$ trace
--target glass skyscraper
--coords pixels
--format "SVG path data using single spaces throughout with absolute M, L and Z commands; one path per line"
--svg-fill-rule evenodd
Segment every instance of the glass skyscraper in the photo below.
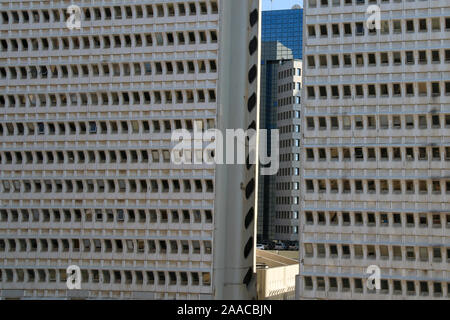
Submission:
M 262 42 L 280 42 L 285 48 L 286 54 L 290 53 L 288 49 L 292 50 L 293 59 L 302 59 L 302 36 L 303 14 L 303 9 L 290 9 L 286 10 L 263 11 L 262 16 Z

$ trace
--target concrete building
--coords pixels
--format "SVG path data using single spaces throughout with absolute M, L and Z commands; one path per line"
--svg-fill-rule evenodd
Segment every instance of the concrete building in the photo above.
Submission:
M 261 109 L 260 128 L 269 130 L 277 129 L 278 109 L 279 69 L 285 61 L 302 58 L 302 29 L 303 9 L 291 9 L 285 10 L 264 11 L 262 14 L 262 41 L 261 96 Z M 259 194 L 258 233 L 258 241 L 278 239 L 275 234 L 276 204 L 276 176 L 264 176 L 260 178 Z M 268 146 L 269 151 L 272 147 Z
M 306 0 L 305 5 L 305 28 L 302 116 L 301 189 L 302 195 L 300 225 L 300 274 L 297 284 L 298 297 L 304 299 L 448 299 L 450 295 L 450 207 L 448 199 L 450 192 L 450 50 L 448 46 L 450 38 L 450 3 L 446 0 L 413 1 L 399 0 L 374 1 L 362 0 Z M 368 5 L 378 4 L 381 9 L 381 29 L 369 29 L 366 25 Z M 367 268 L 372 265 L 378 266 L 381 271 L 380 290 L 371 290 L 366 284 Z
M 175 165 L 171 160 L 171 132 L 176 129 L 211 128 L 258 128 L 259 102 L 260 13 L 258 0 L 126 1 L 78 1 L 82 29 L 70 29 L 66 27 L 68 1 L 13 1 L 0 3 L 0 298 L 165 299 L 256 298 L 254 244 L 257 179 L 258 166 Z M 81 290 L 68 290 L 66 268 L 77 265 L 81 272 Z
M 258 300 L 295 300 L 295 290 L 296 276 L 298 275 L 299 269 L 298 261 L 278 254 L 267 251 L 258 250 L 256 251 L 257 273 L 257 294 Z
M 278 68 L 277 95 L 277 128 L 280 134 L 280 169 L 275 179 L 275 190 L 274 195 L 275 199 L 273 227 L 275 240 L 290 241 L 298 242 L 298 229 L 300 201 L 300 147 L 301 133 L 300 128 L 301 122 L 300 117 L 302 60 L 289 60 L 280 64 Z

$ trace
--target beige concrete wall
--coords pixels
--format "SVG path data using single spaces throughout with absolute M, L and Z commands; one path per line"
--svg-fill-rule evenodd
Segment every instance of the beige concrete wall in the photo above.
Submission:
M 293 265 L 274 268 L 262 269 L 257 270 L 257 282 L 258 300 L 289 300 L 294 299 L 295 291 L 295 278 L 299 271 L 299 264 Z

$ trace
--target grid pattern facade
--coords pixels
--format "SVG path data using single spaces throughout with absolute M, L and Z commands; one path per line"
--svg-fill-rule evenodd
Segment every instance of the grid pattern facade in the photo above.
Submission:
M 302 51 L 302 22 L 303 10 L 297 9 L 289 10 L 262 11 L 262 61 L 261 72 L 262 76 L 261 83 L 261 105 L 260 128 L 269 130 L 277 129 L 278 107 L 278 94 L 279 70 L 286 60 L 301 59 Z M 275 206 L 276 200 L 273 195 L 276 191 L 276 176 L 265 176 L 260 178 L 259 189 L 258 230 L 257 229 L 258 241 L 269 241 L 275 239 L 275 221 L 276 217 Z M 269 144 L 267 150 L 272 149 Z
M 291 57 L 293 54 L 285 54 L 284 47 L 278 42 L 263 42 L 261 45 L 262 49 L 261 60 L 262 60 L 261 69 L 261 80 L 260 84 L 261 88 L 260 111 L 260 128 L 268 130 L 276 129 L 276 115 L 277 81 L 279 62 L 276 58 L 286 56 Z M 258 197 L 257 242 L 272 240 L 274 236 L 273 219 L 273 209 L 274 203 L 273 198 L 269 195 L 273 194 L 274 186 L 274 176 L 259 176 Z M 270 150 L 270 139 L 267 140 L 267 150 Z M 262 28 L 264 31 L 264 24 Z
M 279 144 L 280 148 L 280 168 L 275 180 L 275 200 L 274 239 L 277 240 L 298 242 L 298 223 L 300 203 L 300 144 L 301 134 L 300 105 L 302 62 L 299 60 L 289 60 L 280 65 L 277 77 L 277 129 L 279 130 L 280 138 Z
M 175 166 L 170 162 L 171 134 L 173 129 L 215 128 L 216 116 L 219 12 L 217 0 L 173 1 L 80 1 L 82 30 L 66 28 L 68 1 L 18 1 L 1 2 L 0 9 L 0 168 L 0 288 L 3 298 L 13 291 L 17 298 L 64 298 L 71 295 L 66 286 L 66 267 L 77 264 L 82 270 L 82 290 L 77 293 L 82 298 L 113 298 L 198 299 L 212 296 L 212 246 L 214 225 L 215 167 L 208 164 Z
M 261 80 L 261 93 L 262 93 L 260 102 L 261 106 L 260 121 L 260 128 L 268 130 L 276 129 L 276 114 L 277 82 L 279 63 L 278 61 L 267 61 L 267 53 L 273 51 L 268 51 L 264 49 L 266 43 L 263 43 L 262 59 L 266 61 L 261 67 L 261 71 L 262 75 Z M 273 239 L 274 235 L 273 221 L 274 203 L 274 199 L 269 195 L 273 195 L 274 185 L 274 176 L 259 176 L 258 204 L 257 237 L 258 241 L 265 241 Z M 269 137 L 267 142 L 268 146 L 267 150 L 270 150 L 270 141 Z
M 262 42 L 280 42 L 285 47 L 281 54 L 291 54 L 290 50 L 292 50 L 293 57 L 289 59 L 302 59 L 302 37 L 303 15 L 303 9 L 289 9 L 287 10 L 283 10 L 263 11 L 262 16 Z
M 300 226 L 301 265 L 297 291 L 300 298 L 361 299 L 448 299 L 450 295 L 450 207 L 447 200 L 450 190 L 450 107 L 450 51 L 447 46 L 450 35 L 450 6 L 447 0 L 307 0 L 305 6 L 304 85 L 302 107 L 302 196 Z M 366 28 L 366 7 L 377 3 L 381 9 L 381 30 Z M 370 290 L 366 285 L 366 270 L 372 264 L 381 268 L 381 290 Z

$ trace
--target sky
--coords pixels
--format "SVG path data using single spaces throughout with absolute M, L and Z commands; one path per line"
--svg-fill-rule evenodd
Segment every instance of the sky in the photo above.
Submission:
M 289 9 L 296 4 L 300 4 L 303 8 L 303 0 L 262 0 L 263 6 L 263 10 L 270 10 Z

